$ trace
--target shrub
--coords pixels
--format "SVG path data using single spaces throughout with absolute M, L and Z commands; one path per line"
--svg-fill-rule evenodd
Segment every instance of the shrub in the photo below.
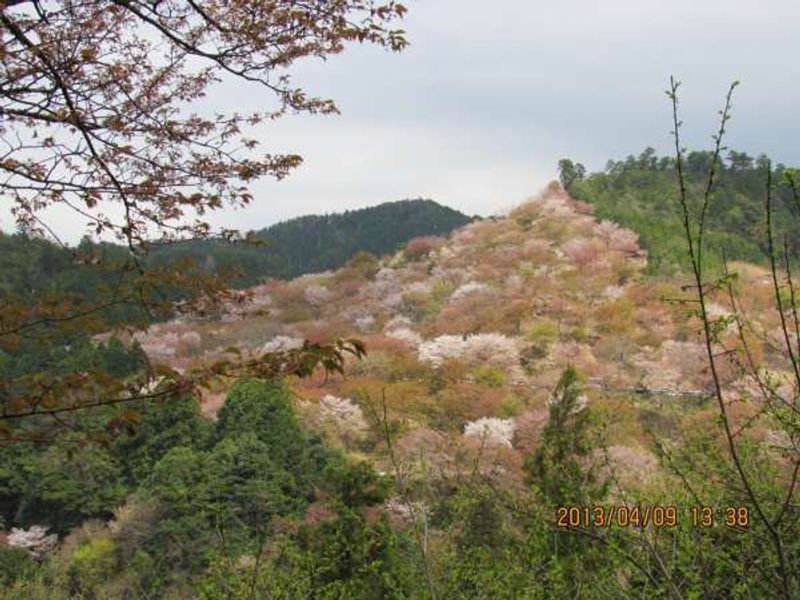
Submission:
M 5 586 L 20 580 L 25 580 L 31 577 L 36 569 L 36 565 L 31 555 L 23 549 L 17 548 L 4 547 L 0 546 L 0 585 Z
M 69 572 L 78 589 L 85 592 L 91 592 L 111 577 L 117 569 L 118 562 L 115 541 L 109 537 L 100 537 L 91 540 L 76 551 L 70 562 Z
M 558 336 L 558 326 L 556 322 L 548 318 L 544 318 L 535 321 L 531 324 L 524 328 L 523 333 L 528 339 L 534 342 L 543 342 L 547 343 L 555 340 Z
M 473 370 L 472 374 L 476 383 L 477 383 L 491 387 L 501 387 L 506 384 L 506 374 L 502 369 L 486 365 L 487 366 L 480 366 Z
M 403 252 L 404 257 L 410 261 L 414 261 L 419 260 L 440 247 L 444 241 L 440 238 L 429 236 L 421 236 L 413 239 L 408 242 Z

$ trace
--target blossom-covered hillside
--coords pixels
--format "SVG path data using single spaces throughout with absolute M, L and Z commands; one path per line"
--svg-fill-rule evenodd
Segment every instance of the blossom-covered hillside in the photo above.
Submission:
M 445 237 L 417 237 L 390 256 L 357 253 L 341 269 L 229 292 L 222 303 L 206 302 L 196 313 L 132 334 L 138 345 L 121 338 L 81 349 L 83 369 L 142 371 L 129 385 L 154 396 L 132 413 L 124 402 L 95 417 L 94 411 L 75 411 L 75 432 L 58 445 L 7 446 L 0 457 L 0 596 L 11 598 L 424 598 L 705 598 L 772 597 L 773 578 L 763 576 L 767 530 L 757 511 L 771 511 L 770 529 L 793 512 L 799 470 L 797 424 L 800 373 L 790 359 L 800 339 L 794 291 L 761 267 L 733 263 L 723 280 L 710 270 L 703 273 L 706 322 L 699 320 L 696 290 L 689 278 L 652 274 L 635 233 L 594 215 L 591 206 L 574 200 L 556 184 L 502 216 L 475 221 Z M 342 369 L 305 367 L 332 342 L 353 350 Z M 796 522 L 787 517 L 781 551 L 797 556 Z M 742 488 L 725 442 L 732 438 L 751 491 Z M 163 377 L 192 392 L 159 399 Z M 265 365 L 262 382 L 238 374 L 240 364 Z M 104 445 L 84 443 L 80 431 L 101 431 L 118 435 L 97 437 Z M 273 371 L 303 374 L 278 380 Z M 721 386 L 712 390 L 711 363 Z
M 667 436 L 712 418 L 715 412 L 698 400 L 710 384 L 696 322 L 680 281 L 656 281 L 642 276 L 647 260 L 634 232 L 593 216 L 592 206 L 573 200 L 554 184 L 546 192 L 517 206 L 507 216 L 471 223 L 446 238 L 418 237 L 394 255 L 379 258 L 360 253 L 339 271 L 306 275 L 288 282 L 272 280 L 247 291 L 247 301 L 227 311 L 220 321 L 177 321 L 154 326 L 139 339 L 150 358 L 180 369 L 224 355 L 233 345 L 250 354 L 298 348 L 305 341 L 327 343 L 338 337 L 358 337 L 366 343 L 367 359 L 349 363 L 345 377 L 313 377 L 292 382 L 301 416 L 333 444 L 369 457 L 379 469 L 389 470 L 392 457 L 410 464 L 433 464 L 444 474 L 474 464 L 514 485 L 522 482 L 522 456 L 535 450 L 548 415 L 549 397 L 566 365 L 574 366 L 584 381 L 584 392 L 574 410 L 592 406 L 604 425 L 607 467 L 628 483 L 647 487 L 658 475 L 657 461 L 645 443 L 647 429 Z M 757 313 L 769 299 L 769 282 L 758 268 L 748 266 L 742 273 L 750 288 L 747 308 Z M 212 418 L 225 399 L 227 381 L 203 397 L 204 413 Z M 746 386 L 732 383 L 732 411 L 747 414 Z M 383 409 L 398 434 L 391 449 L 383 443 Z M 721 298 L 709 310 L 723 323 L 728 311 Z M 768 339 L 776 323 L 755 321 Z M 760 343 L 754 336 L 753 351 L 760 352 Z M 735 380 L 734 370 L 722 376 Z

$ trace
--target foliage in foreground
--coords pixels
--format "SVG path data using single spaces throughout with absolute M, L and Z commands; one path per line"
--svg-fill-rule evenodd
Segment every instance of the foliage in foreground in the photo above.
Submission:
M 688 432 L 680 449 L 661 447 L 662 466 L 683 476 L 662 489 L 659 497 L 620 487 L 604 456 L 603 432 L 592 407 L 582 400 L 581 377 L 568 367 L 553 392 L 540 447 L 528 456 L 526 486 L 505 488 L 494 471 L 481 468 L 479 460 L 455 481 L 445 473 L 397 471 L 379 475 L 371 466 L 328 449 L 319 438 L 299 427 L 286 385 L 242 381 L 235 386 L 214 424 L 202 419 L 193 400 L 147 405 L 141 435 L 107 448 L 92 447 L 78 450 L 18 446 L 3 449 L 5 464 L 28 471 L 70 467 L 70 479 L 40 479 L 38 485 L 23 487 L 35 479 L 3 477 L 5 507 L 26 507 L 24 512 L 5 511 L 6 524 L 25 528 L 35 522 L 65 534 L 60 550 L 37 562 L 20 550 L 2 549 L 0 560 L 6 568 L 2 598 L 103 598 L 146 597 L 181 598 L 395 598 L 730 598 L 771 597 L 772 557 L 763 553 L 763 529 L 752 518 L 747 527 L 726 527 L 721 514 L 708 529 L 692 521 L 692 507 L 746 505 L 714 432 Z M 677 520 L 665 527 L 556 526 L 557 506 L 571 504 L 612 506 L 675 505 Z M 759 493 L 779 499 L 783 490 L 773 455 L 755 445 L 745 455 L 749 468 L 758 473 Z M 800 548 L 800 537 L 787 537 L 786 553 L 793 557 Z M 398 423 L 384 423 L 389 454 Z M 388 505 L 417 507 L 399 518 Z M 102 465 L 115 465 L 113 470 L 97 474 Z M 74 501 L 66 490 L 76 487 Z

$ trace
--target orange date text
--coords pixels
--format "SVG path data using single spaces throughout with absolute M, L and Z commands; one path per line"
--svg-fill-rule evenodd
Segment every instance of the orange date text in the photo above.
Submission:
M 745 506 L 729 506 L 718 508 L 707 506 L 692 506 L 686 514 L 680 514 L 678 508 L 672 505 L 639 505 L 635 506 L 617 505 L 602 506 L 565 505 L 556 507 L 555 521 L 556 527 L 565 529 L 576 528 L 588 528 L 635 527 L 642 528 L 646 527 L 667 528 L 679 526 L 679 518 L 686 518 L 685 522 L 694 527 L 709 528 L 720 525 L 741 531 L 749 527 L 749 509 Z
M 652 526 L 656 528 L 675 527 L 678 523 L 678 509 L 674 506 L 669 505 L 665 506 L 658 505 L 648 506 L 627 506 L 623 505 L 595 506 L 566 505 L 557 507 L 556 512 L 556 526 L 560 528 L 579 528 L 644 527 Z

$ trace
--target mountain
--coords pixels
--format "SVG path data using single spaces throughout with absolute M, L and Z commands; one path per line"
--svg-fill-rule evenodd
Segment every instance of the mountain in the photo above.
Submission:
M 59 290 L 70 293 L 92 289 L 103 282 L 103 274 L 100 269 L 94 267 L 91 260 L 77 260 L 76 256 L 94 257 L 94 262 L 115 262 L 124 261 L 128 255 L 127 250 L 121 246 L 107 243 L 94 244 L 86 240 L 82 242 L 71 251 L 45 239 L 27 235 L 23 233 L 11 234 L 0 232 L 0 295 L 15 295 L 31 299 L 42 296 L 52 291 Z
M 444 235 L 471 221 L 466 215 L 430 200 L 418 199 L 383 203 L 372 207 L 332 214 L 302 216 L 253 232 L 254 237 L 265 242 L 263 246 L 238 245 L 234 246 L 205 241 L 174 244 L 154 251 L 153 260 L 157 263 L 191 255 L 198 263 L 218 269 L 233 266 L 242 271 L 243 276 L 236 280 L 237 287 L 257 283 L 268 277 L 286 279 L 313 272 L 320 272 L 338 268 L 359 251 L 380 255 L 392 252 L 412 238 L 431 235 Z
M 147 260 L 150 264 L 161 265 L 190 257 L 199 264 L 214 269 L 233 266 L 244 274 L 233 282 L 239 287 L 256 284 L 268 277 L 287 279 L 311 272 L 319 272 L 340 267 L 360 250 L 380 255 L 395 251 L 400 246 L 415 237 L 446 234 L 472 220 L 466 215 L 430 200 L 417 199 L 383 203 L 372 207 L 332 214 L 301 216 L 254 232 L 256 238 L 263 241 L 264 245 L 228 245 L 214 241 L 191 241 L 161 246 L 155 244 Z M 108 243 L 94 244 L 86 238 L 74 248 L 65 248 L 44 239 L 23 234 L 8 234 L 0 232 L 0 293 L 31 297 L 58 290 L 66 293 L 91 292 L 95 287 L 115 281 L 118 273 L 94 266 L 103 263 L 125 263 L 128 258 L 128 250 L 120 245 Z
M 156 324 L 134 336 L 158 372 L 175 378 L 233 355 L 258 361 L 263 355 L 353 336 L 365 342 L 367 358 L 347 361 L 344 373 L 267 383 L 219 376 L 186 400 L 142 404 L 138 435 L 121 436 L 109 447 L 0 447 L 0 512 L 17 552 L 0 548 L 0 562 L 45 572 L 54 584 L 108 599 L 146 593 L 149 597 L 418 598 L 612 598 L 747 597 L 770 598 L 773 580 L 764 575 L 765 532 L 730 466 L 699 319 L 684 275 L 651 277 L 638 232 L 598 216 L 598 207 L 575 199 L 555 184 L 502 217 L 471 222 L 445 235 L 419 237 L 381 256 L 358 252 L 339 268 L 251 286 L 216 319 L 186 317 Z M 743 293 L 736 304 L 751 328 L 739 335 L 725 289 L 709 288 L 707 297 L 728 417 L 767 508 L 781 514 L 794 478 L 794 421 L 795 375 L 779 350 L 782 313 L 770 309 L 770 273 L 759 266 L 733 262 Z M 784 525 L 787 557 L 800 552 L 796 519 Z M 31 537 L 39 542 L 25 546 L 54 556 L 40 566 L 18 548 Z M 762 366 L 754 380 L 737 360 L 746 344 L 747 358 Z M 785 400 L 772 410 L 759 393 Z M 91 426 L 92 411 L 85 411 L 76 424 Z M 707 505 L 717 525 L 703 525 Z
M 737 495 L 716 483 L 728 467 L 698 462 L 697 456 L 726 457 L 717 437 L 718 411 L 708 392 L 712 382 L 697 318 L 686 314 L 692 296 L 681 277 L 652 279 L 646 275 L 647 259 L 635 232 L 596 216 L 594 207 L 553 187 L 513 209 L 506 217 L 473 222 L 444 237 L 419 239 L 384 257 L 355 256 L 339 270 L 268 282 L 248 290 L 250 308 L 239 305 L 220 321 L 184 320 L 156 325 L 138 339 L 151 359 L 182 371 L 227 356 L 235 344 L 246 357 L 354 336 L 364 341 L 368 354 L 364 360 L 349 362 L 343 377 L 316 376 L 289 381 L 293 405 L 303 425 L 358 463 L 392 476 L 389 497 L 373 509 L 406 536 L 424 530 L 443 597 L 552 597 L 547 590 L 528 596 L 546 571 L 568 589 L 597 585 L 622 587 L 607 597 L 626 597 L 626 591 L 657 585 L 628 569 L 620 580 L 615 556 L 564 531 L 557 543 L 571 553 L 564 564 L 551 557 L 555 506 L 654 504 L 672 508 L 681 526 L 659 529 L 659 556 L 677 557 L 670 567 L 704 574 L 704 552 L 731 552 L 735 557 L 722 568 L 734 575 L 743 563 L 758 562 L 764 548 L 750 537 L 728 538 L 687 525 L 694 497 L 681 484 L 691 472 L 691 493 L 715 499 L 720 506 L 737 506 Z M 768 445 L 778 426 L 752 398 L 752 383 L 734 363 L 719 372 L 737 427 L 748 428 L 749 443 Z M 765 309 L 771 283 L 764 269 L 734 262 L 747 293 L 741 304 L 754 329 L 774 339 L 779 316 Z M 201 392 L 202 411 L 210 420 L 223 424 L 240 393 L 222 378 L 216 387 Z M 706 299 L 709 312 L 720 318 L 719 343 L 737 347 L 725 294 L 717 290 Z M 323 493 L 305 514 L 323 536 L 337 503 Z M 643 562 L 649 556 L 623 528 L 613 528 L 607 535 Z M 777 386 L 793 380 L 786 364 L 770 363 L 770 379 Z M 754 337 L 748 341 L 751 352 L 760 357 L 773 342 Z M 507 580 L 481 579 L 500 572 L 515 573 Z M 409 586 L 406 597 L 432 597 Z M 159 462 L 156 472 L 180 468 Z M 404 564 L 419 565 L 413 551 Z M 277 561 L 274 568 L 300 574 Z M 421 565 L 412 581 L 424 581 Z

